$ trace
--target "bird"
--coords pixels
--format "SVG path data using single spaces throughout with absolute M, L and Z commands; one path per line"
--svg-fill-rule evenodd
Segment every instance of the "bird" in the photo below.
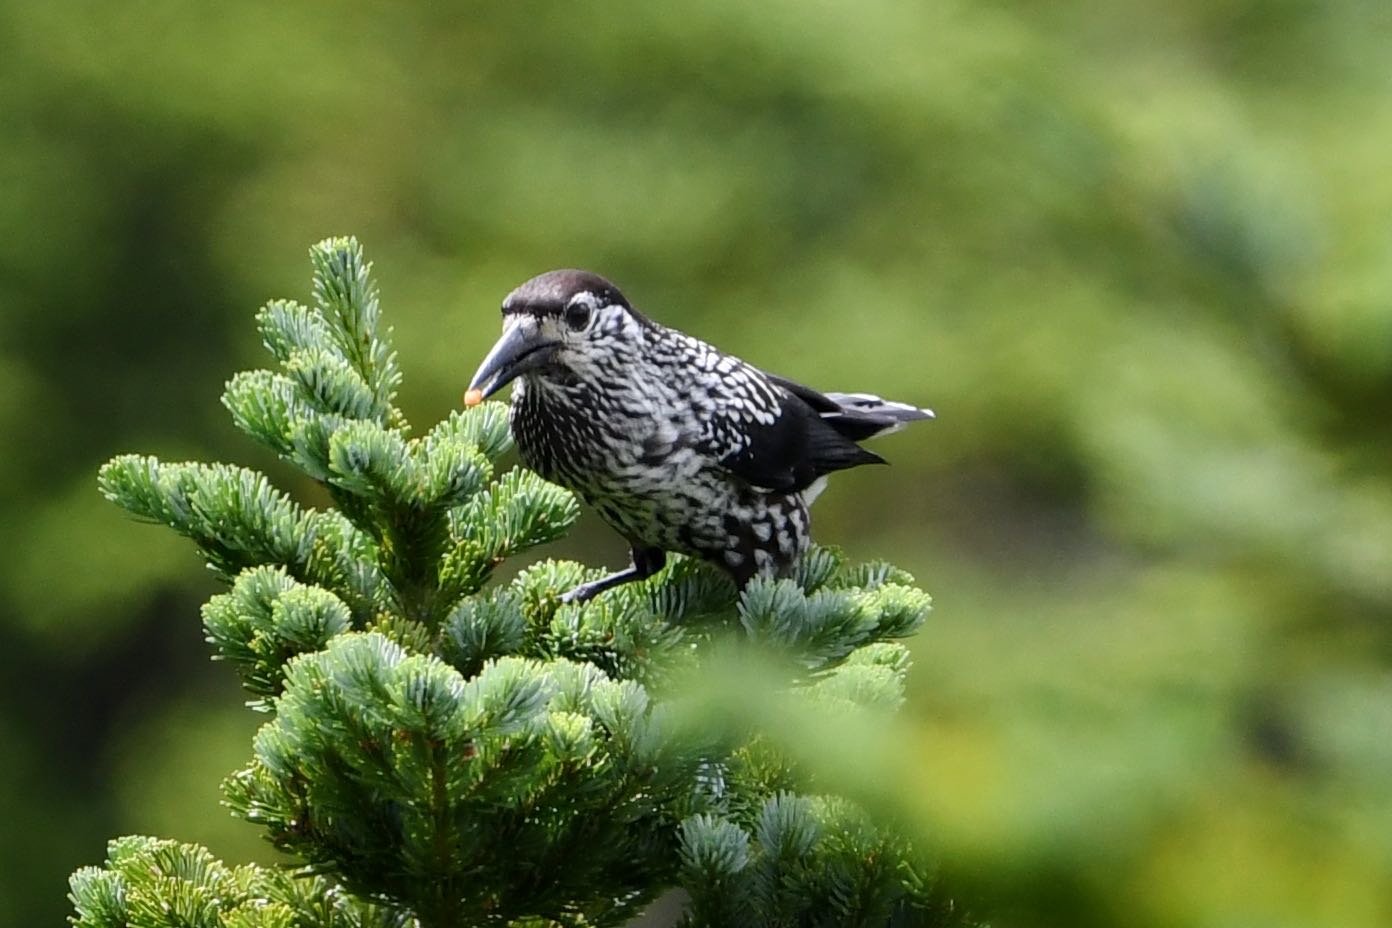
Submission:
M 613 283 L 590 271 L 561 268 L 534 277 L 514 289 L 502 302 L 503 334 L 484 357 L 464 397 L 470 407 L 513 383 L 508 423 L 523 463 L 546 479 L 574 491 L 630 544 L 630 566 L 564 592 L 563 603 L 583 603 L 609 589 L 657 574 L 673 552 L 702 559 L 723 569 L 741 591 L 754 577 L 789 577 L 810 544 L 809 508 L 833 471 L 886 461 L 858 443 L 934 416 L 931 410 L 862 393 L 821 392 L 763 370 L 704 341 L 654 321 L 635 308 Z

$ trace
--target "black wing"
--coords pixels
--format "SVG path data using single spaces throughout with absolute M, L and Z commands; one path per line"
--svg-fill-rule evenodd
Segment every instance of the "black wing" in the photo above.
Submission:
M 746 421 L 739 427 L 744 447 L 719 459 L 720 465 L 756 488 L 782 492 L 799 492 L 829 472 L 870 463 L 885 463 L 881 457 L 860 447 L 837 427 L 832 417 L 824 415 L 842 409 L 833 400 L 786 380 L 770 377 L 778 412 L 771 422 Z

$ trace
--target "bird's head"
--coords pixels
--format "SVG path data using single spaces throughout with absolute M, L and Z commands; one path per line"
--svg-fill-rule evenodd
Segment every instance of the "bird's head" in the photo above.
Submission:
M 605 279 L 588 271 L 568 269 L 552 271 L 530 279 L 510 293 L 502 304 L 503 332 L 474 375 L 468 390 L 475 401 L 485 398 L 522 375 L 566 381 L 585 379 L 605 367 L 621 366 L 641 349 L 645 331 L 654 325 L 631 307 L 617 288 Z

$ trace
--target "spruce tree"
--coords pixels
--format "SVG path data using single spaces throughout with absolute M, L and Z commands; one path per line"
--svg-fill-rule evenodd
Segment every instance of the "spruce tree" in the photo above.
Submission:
M 276 367 L 233 376 L 222 398 L 238 427 L 324 486 L 333 508 L 307 509 L 249 468 L 121 455 L 100 469 L 99 489 L 121 508 L 190 538 L 227 589 L 206 603 L 201 618 L 215 657 L 236 669 L 254 710 L 267 714 L 247 764 L 224 781 L 225 803 L 298 864 L 286 868 L 225 865 L 201 847 L 146 836 L 110 841 L 104 865 L 80 869 L 70 878 L 75 925 L 315 928 L 622 925 L 660 893 L 679 886 L 690 896 L 684 923 L 695 926 L 942 925 L 956 917 L 934 889 L 926 859 L 899 834 L 845 800 L 815 793 L 815 783 L 758 731 L 705 720 L 681 707 L 683 687 L 737 645 L 776 654 L 780 688 L 829 712 L 898 705 L 909 660 L 900 640 L 920 626 L 930 602 L 907 575 L 884 563 L 850 565 L 834 549 L 814 548 L 794 579 L 752 582 L 740 595 L 718 571 L 679 557 L 658 575 L 580 606 L 560 604 L 559 593 L 601 572 L 570 562 L 541 561 L 504 583 L 489 581 L 508 558 L 564 535 L 579 513 L 573 496 L 524 469 L 495 470 L 509 443 L 506 408 L 492 402 L 453 415 L 416 438 L 394 399 L 402 376 L 380 319 L 378 293 L 356 240 L 332 238 L 313 247 L 313 306 L 274 300 L 259 312 L 256 323 Z

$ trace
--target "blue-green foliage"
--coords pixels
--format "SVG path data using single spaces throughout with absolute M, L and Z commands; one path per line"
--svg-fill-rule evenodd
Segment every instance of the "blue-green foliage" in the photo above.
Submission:
M 907 636 L 919 627 L 931 607 L 931 599 L 922 591 L 892 583 L 872 589 L 827 587 L 809 594 L 794 581 L 757 579 L 745 589 L 740 602 L 741 623 L 752 639 L 786 648 L 810 669 L 821 669 L 845 659 L 856 647 L 873 640 Z
M 600 572 L 573 562 L 542 561 L 489 588 L 494 571 L 511 557 L 562 536 L 579 515 L 573 495 L 522 469 L 496 475 L 495 460 L 510 447 L 505 410 L 494 402 L 456 413 L 416 439 L 393 399 L 401 376 L 379 323 L 377 294 L 356 241 L 334 238 L 313 248 L 315 307 L 276 300 L 257 316 L 263 340 L 279 369 L 240 374 L 222 396 L 237 426 L 321 484 L 334 508 L 308 510 L 251 469 L 121 456 L 101 469 L 100 490 L 124 509 L 190 537 L 229 590 L 209 600 L 202 618 L 216 657 L 235 667 L 255 707 L 272 715 L 255 738 L 253 759 L 223 784 L 228 806 L 305 866 L 296 876 L 223 866 L 202 849 L 145 839 L 115 841 L 106 868 L 79 870 L 71 884 L 79 925 L 426 925 L 620 925 L 663 889 L 680 884 L 691 894 L 693 925 L 937 924 L 923 862 L 896 837 L 841 801 L 791 794 L 807 784 L 795 767 L 748 725 L 702 724 L 676 682 L 698 681 L 725 656 L 724 639 L 773 654 L 777 688 L 827 713 L 890 708 L 901 702 L 908 652 L 896 642 L 923 622 L 930 599 L 888 565 L 849 566 L 838 550 L 813 549 L 793 579 L 754 581 L 739 595 L 720 572 L 679 556 L 650 580 L 618 588 L 584 605 L 561 603 L 561 593 Z
M 410 913 L 355 898 L 323 878 L 296 878 L 284 870 L 251 866 L 229 867 L 215 859 L 204 847 L 145 837 L 125 837 L 110 841 L 105 867 L 84 867 L 71 877 L 71 895 L 76 911 L 73 922 L 77 928 L 125 928 L 136 924 L 148 928 L 288 928 L 311 925 L 320 928 L 407 928 L 415 922 Z
M 215 656 L 235 664 L 249 692 L 261 697 L 275 696 L 280 690 L 283 667 L 292 655 L 321 650 L 333 637 L 351 628 L 352 618 L 348 607 L 329 590 L 296 582 L 284 568 L 264 566 L 248 569 L 238 576 L 229 593 L 214 596 L 202 609 L 209 642 L 218 650 Z
M 824 926 L 831 928 L 920 924 L 951 921 L 955 916 L 949 904 L 931 898 L 912 863 L 913 853 L 902 839 L 871 821 L 863 812 L 845 801 L 777 793 L 766 800 L 749 822 L 737 822 L 719 815 L 697 814 L 683 821 L 680 832 L 680 852 L 686 884 L 693 887 L 692 903 L 686 924 L 703 926 L 774 925 Z
M 275 844 L 314 865 L 335 870 L 353 891 L 404 900 L 433 924 L 471 924 L 537 915 L 560 918 L 581 899 L 592 912 L 601 895 L 642 899 L 668 874 L 675 813 L 687 804 L 696 759 L 673 734 L 637 684 L 613 681 L 589 665 L 505 657 L 488 663 L 470 680 L 434 656 L 409 653 L 380 634 L 350 634 L 290 663 L 275 717 L 256 737 L 254 763 L 227 780 L 227 800 L 238 814 L 266 827 Z

